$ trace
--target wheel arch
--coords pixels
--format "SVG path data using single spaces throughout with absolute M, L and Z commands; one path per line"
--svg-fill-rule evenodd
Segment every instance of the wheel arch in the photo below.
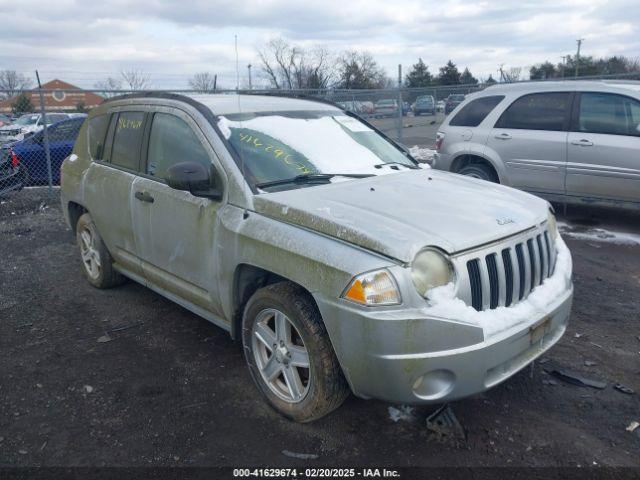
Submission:
M 503 184 L 504 175 L 500 168 L 497 166 L 496 162 L 486 156 L 475 153 L 462 153 L 454 158 L 452 162 L 450 171 L 456 173 L 460 171 L 464 167 L 471 164 L 479 164 L 488 166 L 495 174 L 500 184 Z
M 254 293 L 259 289 L 275 283 L 284 282 L 289 282 L 303 289 L 319 310 L 316 300 L 308 288 L 298 282 L 267 269 L 248 263 L 237 264 L 233 277 L 232 305 L 231 336 L 234 340 L 241 339 L 242 323 L 242 318 L 245 305 Z
M 89 211 L 83 206 L 73 201 L 69 201 L 67 207 L 68 222 L 71 229 L 75 232 L 77 222 L 81 215 Z

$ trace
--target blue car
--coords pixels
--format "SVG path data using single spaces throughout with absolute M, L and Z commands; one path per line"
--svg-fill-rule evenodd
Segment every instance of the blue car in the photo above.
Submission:
M 46 155 L 44 147 L 44 132 L 40 131 L 28 138 L 8 146 L 8 157 L 12 162 L 14 166 L 19 168 L 24 184 L 40 184 L 48 182 L 48 172 Z M 49 139 L 52 179 L 54 184 L 60 184 L 60 168 L 64 159 L 71 154 L 79 131 L 86 117 L 84 116 L 61 121 L 50 125 L 47 129 Z

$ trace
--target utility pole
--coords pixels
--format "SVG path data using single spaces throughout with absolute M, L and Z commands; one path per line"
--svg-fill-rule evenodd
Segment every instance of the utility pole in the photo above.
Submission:
M 45 108 L 45 101 L 41 83 L 38 71 L 36 69 L 36 77 L 38 85 L 42 123 L 44 125 L 43 132 L 43 141 L 47 166 L 48 184 L 48 190 L 49 196 L 53 196 L 52 185 L 52 167 L 50 151 L 50 146 L 48 132 L 48 125 Z
M 562 57 L 561 55 L 562 60 L 561 69 L 561 78 L 564 78 L 565 76 L 565 67 L 566 63 L 567 55 L 563 55 Z
M 248 72 L 249 90 L 252 90 L 252 80 L 251 71 L 252 65 L 250 64 L 247 65 Z
M 581 45 L 584 39 L 577 39 L 577 50 L 575 62 L 575 77 L 578 77 L 579 72 L 579 68 L 580 54 Z
M 402 85 L 402 67 L 400 63 L 398 66 L 398 128 L 398 132 L 397 139 L 400 144 L 403 140 L 403 108 L 402 89 L 401 91 Z
M 498 71 L 500 74 L 500 82 L 504 82 L 504 78 L 503 69 L 504 64 L 500 64 L 498 70 Z

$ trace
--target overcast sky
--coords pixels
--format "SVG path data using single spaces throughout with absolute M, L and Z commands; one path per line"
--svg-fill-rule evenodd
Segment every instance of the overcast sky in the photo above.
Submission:
M 545 60 L 559 62 L 562 55 L 575 53 L 577 38 L 584 38 L 582 53 L 595 56 L 622 54 L 636 58 L 640 55 L 640 7 L 637 0 L 567 0 L 511 1 L 326 0 L 318 1 L 290 0 L 185 0 L 179 1 L 73 0 L 0 0 L 0 69 L 14 69 L 30 76 L 37 67 L 44 81 L 56 77 L 84 87 L 92 87 L 95 82 L 108 76 L 116 76 L 123 68 L 139 68 L 149 73 L 155 88 L 186 88 L 189 75 L 199 71 L 218 73 L 221 86 L 236 86 L 234 36 L 238 36 L 241 84 L 246 83 L 247 63 L 254 63 L 254 73 L 260 70 L 255 50 L 271 38 L 280 36 L 299 46 L 323 45 L 336 52 L 348 49 L 368 50 L 394 79 L 400 63 L 406 71 L 421 56 L 434 74 L 450 58 L 462 69 L 467 66 L 478 77 L 495 76 L 498 65 L 527 67 Z

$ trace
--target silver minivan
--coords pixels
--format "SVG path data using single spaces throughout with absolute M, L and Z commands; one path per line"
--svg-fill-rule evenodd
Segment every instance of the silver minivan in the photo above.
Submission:
M 524 83 L 492 86 L 481 92 L 471 95 L 444 121 L 437 135 L 434 167 L 519 188 L 555 201 L 571 203 L 594 203 L 636 209 L 640 207 L 640 82 L 567 81 Z

